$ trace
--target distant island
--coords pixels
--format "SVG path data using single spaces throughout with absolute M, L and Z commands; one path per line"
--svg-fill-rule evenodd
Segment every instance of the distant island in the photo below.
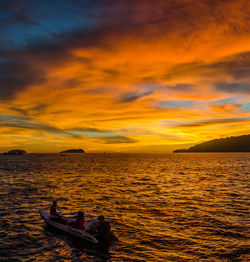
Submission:
M 198 144 L 187 149 L 178 149 L 173 151 L 173 153 L 179 153 L 200 152 L 250 152 L 250 133 L 249 135 L 245 135 L 234 137 L 230 137 L 212 140 L 199 144 Z
M 2 154 L 7 155 L 22 155 L 26 154 L 26 151 L 22 150 L 11 150 Z
M 66 150 L 59 153 L 84 153 L 86 152 L 82 149 L 68 149 L 70 150 Z

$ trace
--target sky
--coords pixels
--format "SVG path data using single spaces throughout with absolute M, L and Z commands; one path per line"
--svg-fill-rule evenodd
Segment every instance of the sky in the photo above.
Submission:
M 249 134 L 250 126 L 250 2 L 246 0 L 72 0 L 0 0 L 0 133 L 1 137 L 0 152 L 16 149 L 23 149 L 29 152 L 57 152 L 72 148 L 82 148 L 88 152 L 170 152 L 175 149 L 185 148 L 212 139 Z

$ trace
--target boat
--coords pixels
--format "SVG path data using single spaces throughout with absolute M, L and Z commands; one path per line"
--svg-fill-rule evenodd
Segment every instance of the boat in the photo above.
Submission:
M 40 210 L 39 212 L 41 217 L 45 222 L 48 225 L 52 227 L 60 230 L 68 234 L 95 244 L 98 244 L 98 240 L 92 235 L 85 231 L 86 230 L 77 229 L 71 226 L 70 223 L 74 222 L 76 220 L 73 218 L 68 218 L 64 216 L 61 216 L 65 223 L 61 223 L 56 220 L 57 217 L 53 216 L 50 215 L 50 213 L 44 210 Z M 86 224 L 88 223 L 87 221 Z M 53 219 L 54 217 L 54 221 Z

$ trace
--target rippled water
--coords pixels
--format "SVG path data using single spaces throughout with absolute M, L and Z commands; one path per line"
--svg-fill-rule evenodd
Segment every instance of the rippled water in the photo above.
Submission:
M 73 155 L 45 154 L 29 154 L 22 156 L 0 156 L 0 261 L 7 261 L 250 261 L 249 250 L 249 230 L 250 226 L 249 203 L 250 154 L 170 154 L 160 155 L 138 154 L 91 154 Z M 110 222 L 119 240 L 107 253 L 48 229 L 40 218 L 38 211 L 48 207 L 55 197 L 64 213 L 69 215 L 81 209 L 94 216 L 104 214 Z

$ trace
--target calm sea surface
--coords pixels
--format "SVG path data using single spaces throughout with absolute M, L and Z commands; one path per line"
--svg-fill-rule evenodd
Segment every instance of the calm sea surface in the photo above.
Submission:
M 22 156 L 0 156 L 0 261 L 189 261 L 250 261 L 249 235 L 250 223 L 249 209 L 250 195 L 250 154 L 240 154 L 165 154 L 160 155 L 140 154 L 81 154 L 71 155 L 49 154 L 29 154 Z M 39 210 L 48 208 L 52 199 L 56 199 L 64 214 L 72 215 L 79 210 L 94 216 L 102 214 L 111 222 L 112 228 L 119 240 L 108 252 L 104 252 L 84 243 L 80 243 L 69 237 L 46 227 L 39 215 Z

